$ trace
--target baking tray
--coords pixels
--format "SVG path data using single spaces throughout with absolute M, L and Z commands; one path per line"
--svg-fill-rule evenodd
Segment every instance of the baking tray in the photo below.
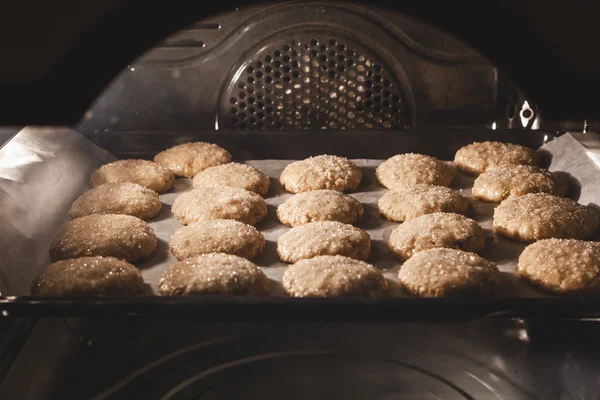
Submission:
M 448 321 L 483 317 L 522 318 L 594 318 L 600 314 L 600 303 L 595 300 L 572 298 L 509 298 L 470 300 L 454 299 L 391 298 L 380 300 L 344 299 L 307 299 L 277 298 L 253 299 L 229 297 L 168 298 L 152 297 L 133 299 L 90 299 L 62 298 L 42 299 L 25 296 L 0 298 L 0 311 L 4 314 L 66 315 L 122 314 L 166 318 L 172 317 L 212 320 L 261 321 L 352 321 L 431 320 Z M 385 159 L 395 154 L 406 152 L 419 152 L 450 160 L 458 148 L 474 141 L 495 140 L 510 142 L 537 148 L 557 136 L 537 131 L 443 130 L 423 131 L 351 131 L 337 132 L 329 131 L 228 133 L 224 132 L 190 133 L 153 133 L 137 132 L 105 133 L 88 137 L 96 144 L 121 158 L 152 158 L 156 152 L 179 143 L 197 140 L 211 141 L 226 148 L 239 160 L 276 159 L 298 159 L 325 153 L 355 158 Z

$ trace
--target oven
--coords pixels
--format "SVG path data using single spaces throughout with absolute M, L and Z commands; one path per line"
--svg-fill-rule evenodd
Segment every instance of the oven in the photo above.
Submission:
M 590 297 L 553 295 L 530 286 L 515 274 L 517 258 L 526 246 L 498 236 L 491 227 L 494 207 L 469 197 L 474 177 L 459 172 L 450 187 L 464 194 L 474 206 L 468 215 L 485 229 L 486 246 L 481 255 L 498 265 L 506 282 L 495 297 L 419 298 L 406 291 L 396 279 L 403 263 L 388 250 L 389 235 L 399 224 L 380 215 L 377 201 L 387 191 L 377 182 L 376 167 L 395 154 L 419 153 L 451 162 L 459 149 L 474 142 L 493 141 L 512 143 L 538 150 L 543 168 L 568 174 L 574 189 L 569 196 L 583 205 L 595 206 L 600 154 L 592 106 L 574 95 L 585 75 L 589 89 L 594 88 L 593 71 L 584 70 L 555 84 L 556 97 L 541 82 L 563 67 L 559 44 L 553 58 L 540 35 L 536 47 L 515 42 L 505 48 L 492 36 L 468 35 L 486 29 L 444 4 L 431 18 L 425 3 L 397 10 L 380 2 L 294 1 L 290 2 L 211 5 L 199 10 L 184 4 L 165 11 L 150 5 L 136 26 L 129 23 L 139 10 L 132 1 L 89 12 L 100 15 L 63 55 L 29 107 L 39 111 L 28 116 L 23 110 L 33 89 L 7 83 L 5 92 L 15 99 L 0 115 L 7 121 L 0 133 L 0 190 L 2 194 L 0 282 L 0 397 L 31 399 L 70 398 L 118 399 L 123 398 L 284 398 L 531 399 L 594 398 L 598 394 L 596 345 L 598 302 Z M 148 223 L 158 237 L 158 246 L 149 260 L 136 264 L 151 293 L 137 297 L 31 296 L 31 283 L 49 264 L 48 246 L 59 227 L 69 220 L 69 207 L 89 186 L 90 174 L 102 165 L 121 159 L 153 160 L 156 154 L 175 145 L 199 141 L 217 144 L 229 152 L 234 162 L 250 164 L 269 176 L 271 187 L 265 198 L 268 214 L 256 227 L 266 240 L 263 253 L 254 260 L 270 281 L 272 296 L 259 298 L 239 296 L 158 296 L 158 285 L 163 272 L 178 260 L 169 251 L 169 239 L 179 226 L 171 209 L 176 198 L 192 189 L 191 179 L 176 178 L 174 188 L 161 195 L 162 211 Z M 324 154 L 351 158 L 362 170 L 362 182 L 352 194 L 363 204 L 364 217 L 354 225 L 370 234 L 372 252 L 366 260 L 384 273 L 391 294 L 380 300 L 356 297 L 294 298 L 286 295 L 280 280 L 289 266 L 277 258 L 278 238 L 289 229 L 278 222 L 277 207 L 292 196 L 278 181 L 282 171 L 290 162 Z M 543 28 L 522 23 L 534 15 L 533 8 L 507 9 L 493 3 L 486 12 L 495 14 L 487 28 L 497 27 L 501 16 L 512 18 L 515 27 L 502 38 L 506 42 Z M 104 45 L 114 42 L 114 57 L 107 59 Z M 64 102 L 52 100 L 63 86 Z M 84 65 L 87 74 L 72 75 Z

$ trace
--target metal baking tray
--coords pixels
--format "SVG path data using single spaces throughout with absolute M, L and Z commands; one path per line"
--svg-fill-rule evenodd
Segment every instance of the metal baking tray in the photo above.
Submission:
M 301 299 L 276 297 L 261 299 L 226 297 L 163 298 L 155 296 L 130 299 L 33 298 L 28 296 L 0 296 L 0 312 L 5 315 L 58 315 L 62 316 L 109 315 L 119 314 L 166 318 L 189 318 L 205 320 L 266 321 L 448 321 L 476 318 L 594 318 L 600 315 L 600 302 L 592 299 L 570 298 L 503 298 L 471 300 L 459 299 L 390 298 L 381 300 L 345 299 Z M 160 133 L 138 132 L 105 133 L 88 136 L 94 143 L 120 158 L 151 158 L 159 151 L 180 143 L 198 140 L 213 142 L 227 148 L 237 160 L 283 159 L 300 159 L 317 154 L 334 154 L 351 158 L 384 159 L 399 153 L 410 152 L 424 153 L 450 161 L 458 148 L 474 141 L 495 140 L 515 143 L 537 148 L 556 137 L 552 134 L 538 131 L 466 130 L 365 131 L 234 132 Z

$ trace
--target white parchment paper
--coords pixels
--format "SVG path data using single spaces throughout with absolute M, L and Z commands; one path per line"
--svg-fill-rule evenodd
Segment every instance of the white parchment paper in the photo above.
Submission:
M 92 172 L 101 165 L 115 160 L 114 156 L 96 146 L 77 132 L 64 128 L 35 128 L 27 127 L 21 131 L 0 150 L 0 294 L 5 295 L 28 295 L 31 282 L 49 263 L 48 244 L 61 224 L 69 220 L 68 212 L 72 203 L 88 186 L 89 178 Z
M 112 156 L 89 142 L 76 132 L 65 130 L 55 137 L 46 131 L 23 131 L 0 151 L 0 194 L 2 201 L 0 212 L 0 233 L 2 257 L 0 261 L 0 290 L 5 295 L 28 295 L 30 282 L 48 263 L 48 243 L 61 224 L 68 220 L 68 211 L 73 201 L 89 187 L 88 182 L 90 173 L 101 164 L 115 160 Z M 363 204 L 365 215 L 356 225 L 369 233 L 372 240 L 372 253 L 367 261 L 380 268 L 388 279 L 394 296 L 407 296 L 398 284 L 396 277 L 401 264 L 388 249 L 386 242 L 391 232 L 399 224 L 385 220 L 377 211 L 377 200 L 387 191 L 376 182 L 374 170 L 383 160 L 354 160 L 364 173 L 364 178 L 357 191 L 351 194 Z M 543 297 L 547 295 L 520 281 L 515 274 L 517 258 L 526 245 L 492 234 L 493 210 L 497 204 L 474 200 L 471 195 L 473 178 L 459 172 L 451 186 L 471 201 L 472 206 L 468 216 L 479 222 L 486 232 L 487 244 L 481 255 L 495 262 L 508 279 L 501 295 L 513 297 Z M 571 135 L 566 134 L 542 147 L 543 151 L 550 160 L 549 169 L 568 173 L 575 184 L 574 198 L 583 204 L 600 204 L 600 167 L 594 162 L 592 153 Z M 272 187 L 265 199 L 268 205 L 268 217 L 256 226 L 265 237 L 267 242 L 263 254 L 254 260 L 271 280 L 275 295 L 284 294 L 279 281 L 288 264 L 279 261 L 276 254 L 276 242 L 280 235 L 291 229 L 278 222 L 275 213 L 277 206 L 293 195 L 281 189 L 278 180 L 281 172 L 291 160 L 255 160 L 246 162 L 271 177 Z M 149 223 L 159 238 L 158 248 L 151 258 L 138 265 L 147 283 L 155 290 L 162 272 L 178 260 L 169 252 L 168 241 L 174 231 L 182 227 L 172 215 L 171 206 L 176 197 L 191 188 L 191 179 L 178 179 L 173 190 L 160 196 L 163 206 L 162 212 Z

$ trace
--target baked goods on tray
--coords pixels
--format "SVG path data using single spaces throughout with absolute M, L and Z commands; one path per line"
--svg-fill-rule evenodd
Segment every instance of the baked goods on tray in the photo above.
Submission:
M 442 212 L 465 214 L 469 208 L 469 201 L 458 192 L 447 187 L 424 184 L 418 184 L 411 186 L 387 192 L 378 200 L 378 208 L 381 214 L 391 221 L 402 222 L 424 215 Z
M 448 186 L 451 182 L 454 176 L 454 169 L 447 163 L 436 158 L 426 155 L 409 153 L 407 154 L 400 154 L 390 158 L 377 167 L 376 172 L 376 176 L 379 183 L 386 188 L 393 190 L 401 189 L 418 184 L 424 184 L 444 186 Z
M 181 224 L 185 225 L 208 219 L 233 219 L 247 224 L 254 225 L 264 219 L 267 214 L 267 206 L 263 198 L 257 194 L 243 189 L 221 186 L 223 187 L 210 187 L 194 189 L 184 193 L 177 197 L 172 206 L 172 213 Z
M 481 251 L 485 245 L 485 238 L 483 230 L 476 221 L 459 214 L 449 213 L 435 213 L 418 217 L 405 222 L 397 227 L 390 235 L 388 244 L 390 249 L 401 259 L 406 260 L 420 251 L 433 248 L 450 248 L 473 252 Z
M 600 242 L 593 242 L 570 239 L 544 239 L 527 246 L 520 256 L 518 263 L 518 274 L 536 287 L 558 294 L 600 294 Z
M 90 181 L 92 188 L 107 183 L 121 183 L 128 182 L 135 183 L 153 190 L 158 193 L 163 193 L 171 189 L 174 183 L 174 175 L 170 170 L 156 163 L 146 160 L 129 159 L 117 161 L 104 165 L 98 169 L 91 175 Z
M 31 294 L 37 296 L 114 296 L 118 297 L 142 295 L 147 291 L 140 271 L 134 266 L 125 261 L 112 257 L 82 257 L 80 258 L 64 260 L 56 262 L 47 267 L 32 283 Z
M 375 160 L 362 161 L 363 171 L 353 161 L 337 156 L 318 156 L 295 162 L 265 160 L 253 163 L 272 175 L 281 171 L 281 186 L 293 195 L 275 187 L 271 196 L 263 200 L 271 183 L 266 174 L 249 165 L 232 162 L 226 151 L 208 144 L 177 146 L 166 152 L 166 163 L 176 160 L 177 175 L 196 177 L 178 180 L 172 193 L 159 196 L 152 190 L 167 191 L 174 183 L 173 173 L 160 164 L 141 160 L 121 160 L 98 169 L 91 180 L 98 186 L 82 195 L 70 209 L 74 219 L 61 227 L 51 245 L 52 265 L 44 272 L 46 280 L 36 280 L 31 291 L 37 295 L 105 295 L 146 294 L 139 270 L 126 262 L 148 261 L 138 266 L 149 281 L 163 273 L 156 292 L 168 296 L 216 294 L 223 295 L 266 295 L 282 293 L 296 297 L 325 297 L 348 296 L 379 298 L 400 287 L 417 296 L 434 297 L 502 295 L 502 279 L 497 267 L 478 253 L 497 261 L 493 252 L 514 240 L 539 241 L 522 252 L 518 267 L 521 278 L 550 293 L 592 293 L 597 291 L 598 244 L 581 240 L 543 239 L 549 237 L 589 238 L 596 230 L 600 217 L 593 209 L 562 197 L 568 189 L 561 176 L 535 166 L 537 155 L 530 149 L 515 145 L 486 142 L 467 146 L 456 153 L 457 165 L 470 174 L 480 174 L 475 180 L 456 170 L 451 163 L 421 154 L 400 154 L 380 163 Z M 164 203 L 168 206 L 149 224 L 138 218 L 154 218 Z M 272 291 L 268 276 L 284 286 Z M 491 231 L 493 205 L 484 203 L 502 201 L 495 209 Z M 506 255 L 516 261 L 515 254 Z
M 292 193 L 297 193 L 322 189 L 334 190 L 342 192 L 346 192 L 355 190 L 361 182 L 363 174 L 359 167 L 347 158 L 329 155 L 321 155 L 294 162 L 287 165 L 281 174 L 280 179 L 281 185 L 288 191 Z
M 553 238 L 587 239 L 595 232 L 600 221 L 600 216 L 597 211 L 587 206 L 582 205 L 572 200 L 543 193 L 535 193 L 517 197 L 512 197 L 505 200 L 497 206 L 494 212 L 493 226 L 496 233 L 518 240 L 528 242 L 542 239 Z
M 500 202 L 505 199 L 512 196 L 521 196 L 531 193 L 546 193 L 558 196 L 564 196 L 568 191 L 568 181 L 562 176 L 544 169 L 525 165 L 502 165 L 487 170 L 477 177 L 474 182 L 472 191 L 474 198 L 489 202 Z
M 181 228 L 174 232 L 169 241 L 170 250 L 177 259 L 181 260 L 195 256 L 208 253 L 223 253 L 236 255 L 248 259 L 253 259 L 261 253 L 265 245 L 265 238 L 257 229 L 251 226 L 235 220 L 228 220 L 218 219 L 216 220 L 203 220 Z
M 436 248 L 423 251 L 418 253 L 402 265 L 398 276 L 399 280 L 406 290 L 412 294 L 423 297 L 487 296 L 493 295 L 500 285 L 502 276 L 494 264 L 476 254 L 454 249 Z
M 277 243 L 277 253 L 280 259 L 285 262 L 293 263 L 299 260 L 324 255 L 340 255 L 360 260 L 364 260 L 369 256 L 371 248 L 371 240 L 369 234 L 363 230 L 348 224 L 344 224 L 336 221 L 320 221 L 297 226 L 280 236 Z
M 70 212 L 71 218 L 76 218 L 88 215 L 97 214 L 124 214 L 133 216 L 147 220 L 156 216 L 161 210 L 162 204 L 158 195 L 155 191 L 134 183 L 127 182 L 123 183 L 109 183 L 98 186 L 84 193 L 75 201 L 71 207 Z
M 218 145 L 204 142 L 192 142 L 178 145 L 165 150 L 157 154 L 154 158 L 155 162 L 169 169 L 177 176 L 191 178 L 205 169 L 214 166 L 229 163 L 232 157 L 229 152 Z
M 259 267 L 247 259 L 233 255 L 220 253 L 212 253 L 192 257 L 176 263 L 164 272 L 158 284 L 159 292 L 162 296 L 184 296 L 207 295 L 264 296 L 270 293 L 269 281 Z
M 344 194 L 338 191 L 328 190 L 315 190 L 296 194 L 278 206 L 277 211 L 277 216 L 280 222 L 289 226 L 296 226 L 312 222 L 325 221 L 336 221 L 349 224 L 352 224 L 362 218 L 364 211 L 362 204 L 352 196 Z
M 386 295 L 388 288 L 388 284 L 381 272 L 371 264 L 348 257 L 325 255 L 301 260 L 290 266 L 285 272 L 282 279 L 284 288 L 291 297 L 339 297 L 352 296 L 370 298 L 380 298 Z
M 146 259 L 153 253 L 157 246 L 157 239 L 153 230 L 144 220 L 128 215 L 108 214 L 106 215 L 89 215 L 69 221 L 62 226 L 50 244 L 50 257 L 52 261 L 56 261 L 87 256 L 111 256 L 131 262 L 140 261 Z
M 539 158 L 535 150 L 529 148 L 524 146 L 508 143 L 500 142 L 487 141 L 485 142 L 476 142 L 460 148 L 456 153 L 454 161 L 456 166 L 462 171 L 470 174 L 477 175 L 482 173 L 489 169 L 497 166 L 509 164 L 514 165 L 530 165 L 534 166 L 538 164 Z
M 198 188 L 213 186 L 225 186 L 244 189 L 258 194 L 263 196 L 267 194 L 271 185 L 269 177 L 257 169 L 245 164 L 231 162 L 226 164 L 210 167 L 202 171 L 195 176 L 193 180 L 193 187 Z

